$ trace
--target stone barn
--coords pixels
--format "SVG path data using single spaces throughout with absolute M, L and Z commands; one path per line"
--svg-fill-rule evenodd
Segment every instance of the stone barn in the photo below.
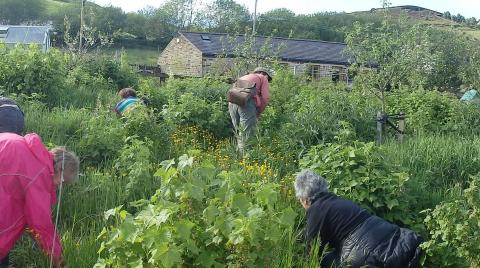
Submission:
M 338 81 L 349 81 L 347 70 L 350 63 L 349 59 L 345 54 L 346 44 L 342 43 L 316 40 L 296 39 L 257 36 L 253 39 L 248 39 L 244 36 L 232 36 L 227 34 L 219 33 L 179 32 L 161 53 L 157 63 L 163 72 L 170 75 L 186 77 L 201 77 L 209 74 L 214 66 L 219 60 L 232 59 L 239 56 L 238 48 L 246 44 L 252 47 L 254 51 L 264 51 L 265 47 L 269 48 L 280 63 L 291 68 L 295 74 L 308 74 L 312 80 L 327 79 Z

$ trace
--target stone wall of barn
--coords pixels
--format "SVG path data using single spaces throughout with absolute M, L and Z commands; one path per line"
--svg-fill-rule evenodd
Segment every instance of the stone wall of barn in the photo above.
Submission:
M 172 39 L 172 40 L 162 52 L 158 60 L 158 64 L 160 67 L 162 72 L 172 76 L 199 77 L 203 76 L 202 69 L 202 55 L 201 51 L 197 49 L 194 45 L 182 36 L 177 37 Z

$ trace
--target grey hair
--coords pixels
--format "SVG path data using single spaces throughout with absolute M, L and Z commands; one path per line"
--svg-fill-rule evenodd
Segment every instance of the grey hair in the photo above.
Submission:
M 294 183 L 295 190 L 297 198 L 302 198 L 308 200 L 314 199 L 317 195 L 321 193 L 328 192 L 328 182 L 322 176 L 318 175 L 310 169 L 304 169 L 296 175 L 296 179 Z
M 61 174 L 62 170 L 62 164 L 64 168 L 65 180 L 66 183 L 72 183 L 78 180 L 79 168 L 80 163 L 78 157 L 72 152 L 66 150 L 65 147 L 56 147 L 50 150 L 51 154 L 52 152 L 54 163 L 54 170 L 55 174 Z

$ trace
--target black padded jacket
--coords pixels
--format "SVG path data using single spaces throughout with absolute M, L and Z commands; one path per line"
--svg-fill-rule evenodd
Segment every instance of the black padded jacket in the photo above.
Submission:
M 352 202 L 330 193 L 322 193 L 314 199 L 311 206 L 307 211 L 307 250 L 309 250 L 314 240 L 319 239 L 321 252 L 326 244 L 334 248 L 334 253 L 341 264 L 350 267 L 383 267 L 394 268 L 417 267 L 421 252 L 419 246 L 422 241 L 421 237 L 411 230 L 399 227 L 369 213 Z

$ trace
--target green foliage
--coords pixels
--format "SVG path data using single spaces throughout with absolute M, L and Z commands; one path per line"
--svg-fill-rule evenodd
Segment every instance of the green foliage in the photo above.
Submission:
M 144 192 L 144 187 L 148 181 L 153 180 L 152 157 L 151 146 L 152 148 L 152 142 L 147 139 L 145 141 L 139 140 L 135 137 L 129 137 L 125 139 L 125 144 L 121 150 L 119 158 L 115 162 L 115 167 L 120 177 L 126 178 L 128 182 L 125 186 L 125 197 L 131 200 L 132 195 L 137 192 Z
M 355 92 L 351 93 L 334 88 L 326 88 L 321 85 L 319 88 L 303 87 L 286 105 L 285 112 L 288 116 L 288 120 L 283 125 L 280 133 L 284 133 L 284 137 L 301 144 L 307 148 L 310 145 L 319 143 L 323 141 L 332 141 L 339 128 L 338 124 L 339 120 L 350 122 L 361 139 L 372 139 L 374 134 L 374 122 L 373 118 L 377 104 L 377 100 L 371 95 L 367 95 Z
M 14 49 L 6 49 L 0 43 L 0 90 L 7 93 L 32 95 L 34 93 L 39 94 L 49 101 L 57 99 L 61 94 L 66 75 L 65 67 L 66 59 L 58 50 L 52 49 L 45 53 L 40 50 L 37 46 L 23 47 L 20 46 Z
M 477 126 L 479 122 L 480 112 L 479 103 L 465 103 L 461 102 L 452 95 L 436 91 L 418 90 L 411 91 L 405 90 L 396 91 L 389 95 L 387 104 L 389 113 L 396 114 L 403 111 L 407 116 L 407 132 L 413 132 L 450 133 L 454 132 L 460 134 L 478 134 L 480 130 Z
M 480 230 L 480 191 L 479 186 L 480 180 L 478 175 L 471 178 L 470 185 L 457 200 L 450 202 L 444 202 L 432 209 L 426 211 L 427 215 L 425 219 L 425 223 L 430 235 L 430 240 L 422 244 L 428 257 L 426 262 L 433 267 L 478 267 L 480 264 L 480 240 L 479 236 Z
M 165 91 L 168 98 L 168 104 L 162 108 L 162 115 L 166 122 L 173 125 L 184 126 L 192 126 L 194 125 L 219 137 L 224 137 L 232 133 L 228 128 L 230 119 L 228 112 L 227 103 L 225 98 L 228 88 L 226 84 L 215 80 L 205 79 L 186 79 L 184 80 L 170 80 L 163 90 Z
M 97 109 L 91 118 L 81 124 L 80 137 L 80 141 L 76 152 L 81 156 L 81 161 L 87 165 L 97 165 L 116 158 L 123 146 L 123 140 L 125 136 L 125 129 L 119 120 L 115 118 L 111 111 L 100 106 Z
M 373 142 L 368 143 L 357 141 L 351 128 L 348 124 L 343 123 L 344 129 L 337 135 L 337 143 L 330 143 L 312 146 L 300 162 L 300 166 L 314 170 L 320 175 L 325 177 L 329 183 L 330 190 L 334 193 L 345 197 L 358 203 L 372 212 L 388 220 L 407 224 L 411 223 L 410 215 L 405 213 L 406 204 L 404 195 L 405 185 L 409 178 L 408 174 L 399 167 L 387 164 L 378 148 Z
M 403 167 L 409 171 L 411 179 L 408 183 L 408 194 L 417 200 L 413 205 L 412 210 L 419 211 L 430 207 L 434 207 L 442 201 L 449 200 L 450 190 L 456 183 L 466 187 L 470 175 L 480 173 L 480 146 L 478 137 L 474 136 L 455 135 L 451 134 L 435 135 L 422 135 L 418 134 L 407 138 L 402 144 L 392 140 L 381 146 L 382 153 L 386 157 L 385 161 L 389 163 L 394 163 Z
M 347 35 L 346 41 L 348 48 L 348 53 L 355 61 L 351 68 L 361 78 L 355 83 L 364 82 L 356 86 L 374 91 L 382 101 L 382 112 L 385 108 L 385 92 L 389 87 L 396 88 L 400 85 L 410 85 L 414 87 L 425 85 L 426 81 L 426 76 L 430 73 L 432 69 L 431 65 L 433 58 L 429 50 L 428 29 L 420 25 L 411 26 L 400 18 L 399 21 L 394 21 L 387 16 L 379 29 L 375 28 L 372 24 L 363 25 L 356 22 Z M 373 66 L 374 70 L 364 68 Z
M 133 215 L 119 206 L 104 213 L 107 220 L 113 218 L 114 225 L 110 225 L 101 232 L 98 238 L 102 240 L 102 245 L 99 251 L 101 257 L 95 267 L 113 267 L 134 265 L 139 266 L 147 264 L 162 267 L 186 266 L 217 267 L 231 266 L 236 267 L 267 267 L 285 231 L 292 227 L 297 214 L 290 208 L 284 207 L 279 203 L 278 184 L 258 181 L 253 174 L 245 174 L 237 171 L 227 172 L 220 172 L 205 158 L 199 163 L 192 157 L 183 154 L 176 165 L 174 160 L 163 161 L 163 167 L 154 174 L 162 180 L 162 186 L 149 201 L 139 201 L 138 212 Z
M 127 63 L 123 64 L 117 61 L 110 57 L 104 56 L 94 55 L 85 59 L 80 64 L 82 69 L 88 73 L 92 76 L 100 76 L 109 82 L 112 83 L 117 90 L 127 87 L 137 87 L 138 83 L 138 78 L 129 67 Z
M 7 25 L 18 25 L 20 24 L 39 20 L 42 14 L 44 9 L 43 0 L 26 0 L 22 1 L 10 0 L 0 0 L 0 23 Z
M 59 103 L 67 103 L 75 107 L 87 107 L 94 108 L 99 100 L 103 103 L 109 103 L 113 96 L 114 86 L 109 81 L 99 74 L 93 75 L 86 71 L 82 68 L 84 67 L 76 66 L 68 73 L 65 85 L 66 91 L 58 100 Z

